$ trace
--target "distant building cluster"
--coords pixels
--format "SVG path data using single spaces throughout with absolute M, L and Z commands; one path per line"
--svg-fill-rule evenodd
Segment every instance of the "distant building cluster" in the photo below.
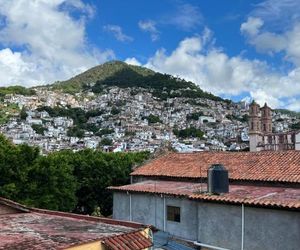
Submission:
M 290 131 L 290 125 L 300 121 L 299 117 L 278 112 L 274 112 L 267 106 L 260 108 L 258 104 L 252 103 L 249 111 L 249 104 L 245 102 L 236 103 L 199 98 L 176 97 L 164 99 L 160 99 L 152 95 L 151 91 L 141 88 L 127 88 L 109 87 L 97 96 L 91 92 L 81 92 L 74 95 L 53 91 L 43 87 L 35 89 L 36 94 L 32 96 L 27 96 L 11 94 L 5 96 L 1 108 L 9 110 L 4 114 L 10 118 L 1 124 L 1 112 L 0 116 L 0 131 L 17 144 L 26 143 L 33 146 L 38 146 L 43 154 L 63 149 L 80 150 L 87 148 L 95 149 L 100 148 L 105 151 L 115 152 L 132 151 L 146 151 L 155 152 L 165 148 L 171 148 L 179 152 L 220 151 L 244 151 L 249 149 L 249 137 L 251 151 L 286 149 L 298 148 L 299 135 Z M 72 117 L 62 114 L 53 115 L 45 110 L 40 110 L 41 107 L 68 109 L 78 109 L 83 112 L 102 111 L 97 114 L 89 117 L 85 125 L 78 129 L 78 122 Z M 26 110 L 26 119 L 20 119 L 20 110 Z M 68 133 L 73 130 L 80 131 L 80 135 L 76 133 Z M 7 109 L 12 106 L 18 109 Z

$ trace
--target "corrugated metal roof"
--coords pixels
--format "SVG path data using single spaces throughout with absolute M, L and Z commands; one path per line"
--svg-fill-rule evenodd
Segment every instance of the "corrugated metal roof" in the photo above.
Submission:
M 207 190 L 207 185 L 198 183 L 177 181 L 159 181 L 150 180 L 119 187 L 110 187 L 110 190 L 128 192 L 126 191 L 145 193 L 150 193 L 171 195 L 185 197 L 188 199 L 217 202 L 221 203 L 242 204 L 267 207 L 274 207 L 288 209 L 293 209 L 300 210 L 300 189 L 295 188 L 275 187 L 248 185 L 229 185 L 229 193 L 225 193 L 220 195 L 216 195 L 205 193 L 203 192 Z

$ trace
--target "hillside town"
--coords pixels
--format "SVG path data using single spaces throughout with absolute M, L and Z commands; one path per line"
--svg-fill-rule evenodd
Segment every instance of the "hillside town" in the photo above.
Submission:
M 64 149 L 71 149 L 75 151 L 85 148 L 95 149 L 100 148 L 104 151 L 120 152 L 125 151 L 146 151 L 154 152 L 166 147 L 178 152 L 215 151 L 240 151 L 249 149 L 248 121 L 249 103 L 243 101 L 236 103 L 229 101 L 218 101 L 202 98 L 194 98 L 178 97 L 162 100 L 152 95 L 151 91 L 141 88 L 129 88 L 109 87 L 99 94 L 88 91 L 78 93 L 74 95 L 52 90 L 46 87 L 34 88 L 35 94 L 27 96 L 16 94 L 6 94 L 1 103 L 3 109 L 15 105 L 15 112 L 10 112 L 8 119 L 0 125 L 0 132 L 17 144 L 25 143 L 34 146 L 38 146 L 43 154 Z M 272 112 L 273 132 L 285 132 L 289 130 L 291 124 L 299 123 L 299 118 L 291 115 L 278 112 Z M 87 114 L 85 121 L 80 120 L 77 116 Z M 70 114 L 64 110 L 75 110 L 75 116 Z

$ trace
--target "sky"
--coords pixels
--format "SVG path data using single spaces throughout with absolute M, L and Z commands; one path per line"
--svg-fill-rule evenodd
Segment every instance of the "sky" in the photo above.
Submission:
M 52 83 L 59 80 L 65 80 L 92 67 L 110 60 L 120 60 L 131 64 L 144 66 L 160 72 L 174 75 L 194 82 L 204 90 L 235 101 L 254 99 L 261 104 L 267 103 L 273 108 L 286 108 L 291 110 L 300 111 L 300 0 L 213 0 L 207 1 L 191 0 L 32 0 L 0 0 L 0 86 L 22 85 L 26 87 Z

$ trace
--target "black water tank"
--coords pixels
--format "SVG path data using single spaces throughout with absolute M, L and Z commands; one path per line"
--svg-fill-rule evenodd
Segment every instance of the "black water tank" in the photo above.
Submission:
M 225 167 L 221 164 L 214 164 L 210 167 L 209 167 L 207 175 L 208 181 L 207 179 L 208 188 L 208 192 L 213 194 L 228 193 L 229 191 L 229 183 L 228 172 Z

